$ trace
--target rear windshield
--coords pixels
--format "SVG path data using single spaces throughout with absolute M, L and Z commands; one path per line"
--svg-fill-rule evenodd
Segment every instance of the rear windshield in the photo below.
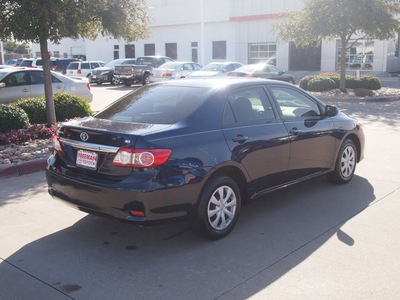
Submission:
M 199 105 L 203 102 L 208 91 L 208 88 L 189 87 L 173 86 L 156 85 L 152 86 L 147 86 L 133 92 L 125 96 L 104 110 L 95 115 L 96 118 L 106 119 L 119 121 L 152 124 L 172 124 L 177 123 L 183 120 L 197 109 Z
M 79 63 L 70 63 L 67 68 L 70 69 L 78 69 Z
M 136 59 L 136 64 L 139 65 L 143 65 L 152 66 L 156 59 L 155 58 L 147 57 L 140 57 Z
M 22 67 L 26 67 L 31 66 L 33 61 L 31 60 L 24 60 L 26 61 L 22 61 L 20 65 Z

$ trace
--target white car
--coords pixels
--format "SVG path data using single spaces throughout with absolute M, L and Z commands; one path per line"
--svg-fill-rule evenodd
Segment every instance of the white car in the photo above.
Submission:
M 92 71 L 93 70 L 100 67 L 102 67 L 106 64 L 102 61 L 80 61 L 76 62 L 71 62 L 68 66 L 66 70 L 66 75 L 70 76 L 71 77 L 89 77 Z
M 238 62 L 214 62 L 207 65 L 200 70 L 192 73 L 187 77 L 193 78 L 191 77 L 211 77 L 222 76 L 226 76 L 227 73 L 233 71 L 238 68 L 243 66 L 244 65 Z
M 44 95 L 44 81 L 43 70 L 39 69 L 23 68 L 7 68 L 5 69 L 0 69 L 0 104 L 10 103 L 25 98 L 39 97 Z M 83 98 L 89 102 L 92 102 L 93 96 L 90 90 L 90 85 L 88 81 L 84 80 L 79 80 L 73 79 L 55 72 L 51 72 L 52 79 L 53 93 L 60 92 L 66 92 L 74 94 Z
M 175 61 L 173 62 L 169 62 L 165 63 L 159 67 L 152 70 L 150 74 L 149 81 L 151 82 L 155 82 L 173 79 L 186 78 L 189 74 L 201 69 L 201 66 L 199 64 L 192 62 L 187 62 Z

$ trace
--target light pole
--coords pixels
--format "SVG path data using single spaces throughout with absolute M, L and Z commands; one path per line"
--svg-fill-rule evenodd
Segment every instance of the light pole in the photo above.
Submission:
M 200 48 L 201 56 L 200 54 L 201 60 L 201 65 L 204 66 L 204 21 L 203 4 L 203 0 L 200 0 L 200 26 L 201 30 L 200 43 Z
M 5 64 L 4 53 L 3 41 L 1 39 L 0 43 L 1 59 L 1 64 Z

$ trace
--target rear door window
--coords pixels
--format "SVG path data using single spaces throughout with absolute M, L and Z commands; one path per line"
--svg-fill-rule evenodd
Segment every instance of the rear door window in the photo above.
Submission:
M 90 64 L 88 63 L 82 63 L 81 65 L 81 69 L 90 69 Z

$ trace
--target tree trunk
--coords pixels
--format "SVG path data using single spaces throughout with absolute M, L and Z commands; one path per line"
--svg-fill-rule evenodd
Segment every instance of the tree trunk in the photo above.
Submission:
M 48 53 L 48 44 L 46 39 L 40 41 L 41 56 L 43 64 L 44 84 L 45 95 L 46 101 L 46 108 L 47 124 L 49 127 L 56 122 L 55 108 L 54 103 L 51 74 L 50 57 Z
M 340 85 L 339 87 L 342 92 L 346 92 L 346 56 L 347 48 L 346 37 L 341 37 L 341 47 L 340 66 Z

